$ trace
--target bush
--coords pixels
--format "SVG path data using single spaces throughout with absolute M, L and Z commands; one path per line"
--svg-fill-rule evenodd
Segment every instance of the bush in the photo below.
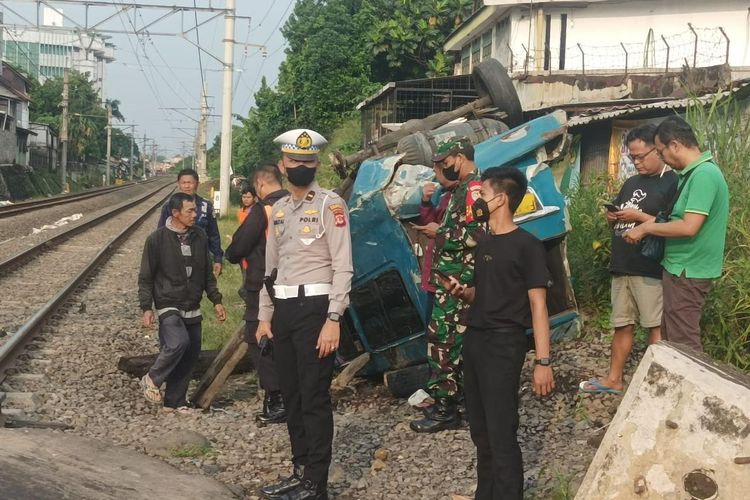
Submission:
M 604 324 L 607 320 L 610 303 L 610 279 L 609 267 L 611 252 L 611 232 L 603 212 L 602 204 L 611 201 L 613 197 L 606 175 L 602 175 L 591 179 L 571 192 L 568 210 L 572 229 L 567 238 L 567 253 L 571 271 L 573 288 L 581 311 L 595 323 Z
M 715 282 L 704 311 L 702 324 L 704 346 L 709 354 L 716 358 L 745 370 L 750 369 L 750 171 L 750 121 L 743 111 L 743 105 L 730 97 L 722 100 L 718 95 L 710 105 L 705 107 L 696 102 L 687 109 L 686 118 L 692 126 L 704 150 L 712 150 L 715 160 L 725 175 L 730 190 L 730 212 L 726 238 L 725 261 L 723 275 Z

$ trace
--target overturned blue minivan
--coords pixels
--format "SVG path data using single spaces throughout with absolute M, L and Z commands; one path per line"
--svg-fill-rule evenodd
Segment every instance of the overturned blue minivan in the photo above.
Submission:
M 351 294 L 351 304 L 343 321 L 339 353 L 342 362 L 348 362 L 365 352 L 370 353 L 370 360 L 360 374 L 365 375 L 385 374 L 386 383 L 395 395 L 404 396 L 419 388 L 427 379 L 426 309 L 428 296 L 420 287 L 422 263 L 427 239 L 409 225 L 419 216 L 422 184 L 434 180 L 431 166 L 403 164 L 403 154 L 362 162 L 348 198 L 355 270 Z M 475 161 L 480 171 L 494 166 L 511 165 L 523 171 L 529 181 L 528 191 L 516 214 L 516 222 L 543 241 L 547 252 L 547 265 L 554 279 L 547 293 L 553 341 L 574 336 L 578 328 L 578 315 L 570 281 L 565 248 L 565 238 L 569 229 L 564 198 L 556 186 L 549 162 L 559 155 L 566 138 L 566 117 L 564 112 L 557 111 L 501 133 L 475 145 Z

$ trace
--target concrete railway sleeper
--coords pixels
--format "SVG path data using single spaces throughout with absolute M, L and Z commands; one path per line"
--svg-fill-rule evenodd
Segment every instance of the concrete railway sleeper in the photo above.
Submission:
M 117 206 L 86 224 L 50 239 L 24 253 L 11 257 L 0 264 L 0 303 L 0 385 L 4 382 L 16 360 L 23 359 L 26 366 L 43 365 L 51 361 L 43 359 L 43 343 L 29 343 L 45 325 L 52 331 L 60 316 L 57 311 L 62 307 L 71 307 L 71 297 L 87 279 L 99 270 L 117 248 L 157 209 L 164 203 L 173 190 L 173 184 L 161 185 L 147 195 Z M 6 404 L 22 408 L 34 404 L 34 392 L 10 392 L 5 395 Z M 12 373 L 15 378 L 21 377 L 33 387 L 35 373 Z

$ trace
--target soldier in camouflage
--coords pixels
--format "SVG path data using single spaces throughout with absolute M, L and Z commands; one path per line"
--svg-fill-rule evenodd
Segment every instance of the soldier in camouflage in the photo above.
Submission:
M 478 239 L 485 233 L 485 225 L 474 220 L 471 209 L 472 204 L 478 199 L 481 185 L 479 172 L 474 163 L 474 149 L 468 139 L 460 138 L 447 141 L 439 146 L 433 162 L 442 165 L 444 176 L 449 180 L 459 181 L 446 211 L 445 218 L 437 231 L 432 270 L 424 270 L 435 275 L 437 286 L 434 305 L 428 329 L 428 361 L 432 370 L 427 390 L 436 403 L 426 411 L 423 419 L 411 422 L 410 427 L 416 432 L 430 433 L 455 428 L 461 424 L 457 404 L 462 391 L 462 361 L 461 350 L 466 321 L 464 317 L 469 307 L 448 293 L 444 284 L 450 276 L 462 283 L 472 283 L 474 270 L 473 251 Z

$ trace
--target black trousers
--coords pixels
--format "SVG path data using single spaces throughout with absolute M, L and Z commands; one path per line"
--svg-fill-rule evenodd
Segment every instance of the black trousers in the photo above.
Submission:
M 160 353 L 149 371 L 150 377 L 158 387 L 166 381 L 166 387 L 163 403 L 165 407 L 176 408 L 187 404 L 186 396 L 192 372 L 201 352 L 201 322 L 186 324 L 179 315 L 174 314 L 159 319 L 159 329 Z
M 478 483 L 475 500 L 519 500 L 523 498 L 523 470 L 521 450 L 517 440 L 518 417 L 518 395 L 521 371 L 528 345 L 528 340 L 523 330 L 499 331 L 469 328 L 465 334 L 463 347 L 465 400 L 472 440 L 477 448 L 477 469 Z
M 275 364 L 282 393 L 287 410 L 287 422 L 294 464 L 305 466 L 304 477 L 325 488 L 332 455 L 333 419 L 330 390 L 335 354 L 319 359 L 316 346 L 321 329 L 325 322 L 329 301 L 328 296 L 315 296 L 273 301 L 275 308 L 272 324 Z
M 244 318 L 246 323 L 244 335 L 246 341 L 248 345 L 248 353 L 253 364 L 256 368 L 260 387 L 267 392 L 279 392 L 280 388 L 274 362 L 273 355 L 262 356 L 255 337 L 258 324 L 259 300 L 259 291 L 248 291 L 245 296 L 245 314 Z

